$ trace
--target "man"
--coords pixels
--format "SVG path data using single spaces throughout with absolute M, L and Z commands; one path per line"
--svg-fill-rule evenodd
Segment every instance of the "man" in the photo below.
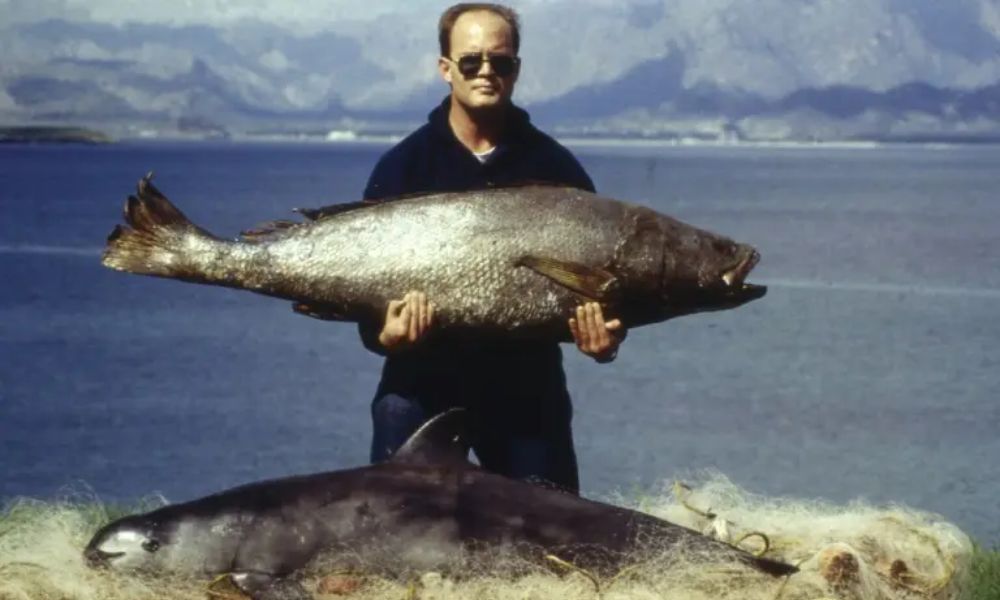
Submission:
M 472 341 L 446 338 L 433 330 L 434 304 L 421 291 L 414 291 L 390 303 L 383 323 L 360 325 L 365 347 L 387 356 L 372 408 L 374 431 L 371 454 L 373 463 L 386 459 L 426 420 L 449 407 L 464 406 L 469 410 L 474 450 L 483 468 L 513 477 L 548 482 L 578 494 L 579 482 L 570 426 L 572 411 L 558 344 L 494 339 Z M 518 15 L 508 8 L 493 4 L 457 4 L 443 13 L 439 25 L 439 73 L 452 89 L 449 97 L 429 114 L 429 122 L 387 152 L 376 165 L 364 194 L 367 200 L 382 200 L 413 193 L 459 191 L 531 181 L 546 181 L 593 191 L 593 183 L 570 152 L 531 125 L 527 114 L 510 101 L 520 71 Z M 612 361 L 625 330 L 617 319 L 605 323 L 599 304 L 592 303 L 579 307 L 567 324 L 580 350 L 600 362 Z

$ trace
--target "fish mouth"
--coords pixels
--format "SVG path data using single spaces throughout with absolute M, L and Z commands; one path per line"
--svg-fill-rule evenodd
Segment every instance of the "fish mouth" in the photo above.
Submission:
M 84 557 L 89 567 L 96 568 L 109 568 L 112 560 L 124 555 L 126 552 L 106 552 L 96 548 L 89 548 L 84 551 Z
M 761 297 L 767 291 L 767 287 L 746 282 L 747 277 L 760 260 L 760 253 L 747 246 L 742 257 L 736 265 L 723 273 L 720 277 L 728 295 Z
M 745 247 L 744 255 L 735 266 L 725 271 L 720 277 L 727 302 L 735 302 L 740 304 L 754 300 L 764 296 L 768 287 L 746 282 L 746 278 L 752 269 L 756 266 L 760 259 L 760 254 L 753 248 Z
M 745 280 L 750 271 L 756 266 L 760 259 L 760 254 L 755 250 L 751 248 L 740 261 L 737 265 L 726 271 L 720 276 L 726 287 L 732 290 L 741 290 L 747 287 L 761 287 L 750 284 L 746 284 Z
M 723 268 L 721 274 L 715 269 L 704 269 L 695 287 L 680 286 L 664 290 L 662 301 L 670 307 L 670 317 L 686 314 L 724 310 L 734 308 L 763 297 L 767 292 L 766 286 L 746 282 L 746 277 L 760 260 L 760 255 L 752 246 L 737 244 L 734 249 L 726 252 L 732 252 L 729 266 Z

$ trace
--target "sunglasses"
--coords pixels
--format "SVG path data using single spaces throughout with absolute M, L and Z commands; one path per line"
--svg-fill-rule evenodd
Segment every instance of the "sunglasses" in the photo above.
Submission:
M 453 63 L 457 66 L 460 73 L 466 78 L 471 78 L 477 75 L 481 69 L 484 62 L 488 62 L 493 72 L 499 77 L 505 78 L 513 74 L 520 64 L 520 58 L 516 56 L 501 54 L 468 54 L 460 56 L 457 61 L 448 57 L 443 57 L 448 61 Z

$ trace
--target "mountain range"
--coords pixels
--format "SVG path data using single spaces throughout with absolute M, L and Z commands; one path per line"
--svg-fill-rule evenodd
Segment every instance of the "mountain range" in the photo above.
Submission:
M 562 135 L 765 140 L 849 140 L 862 139 L 995 141 L 1000 138 L 1000 5 L 994 0 L 691 0 L 627 2 L 538 0 L 515 3 L 523 18 L 523 71 L 514 100 L 528 108 L 536 121 Z M 303 2 L 281 14 L 272 4 L 218 0 L 171 14 L 167 3 L 149 2 L 146 9 L 122 0 L 47 0 L 34 4 L 0 0 L 0 52 L 0 125 L 72 124 L 101 128 L 117 136 L 156 135 L 324 134 L 332 130 L 365 133 L 397 133 L 413 127 L 448 91 L 435 72 L 436 19 L 445 3 L 389 1 L 367 11 L 345 2 Z

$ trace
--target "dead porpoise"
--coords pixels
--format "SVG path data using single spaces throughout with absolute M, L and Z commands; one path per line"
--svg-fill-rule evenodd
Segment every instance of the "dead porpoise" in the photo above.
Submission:
M 707 555 L 716 560 L 739 562 L 774 576 L 794 573 L 795 566 L 752 555 L 737 548 L 644 513 L 586 499 L 553 489 L 488 473 L 467 461 L 462 429 L 464 411 L 455 408 L 428 421 L 388 462 L 360 468 L 253 483 L 200 499 L 118 519 L 99 529 L 83 552 L 90 565 L 125 570 L 207 576 L 229 574 L 233 583 L 255 600 L 300 600 L 311 598 L 297 579 L 304 568 L 332 560 L 399 575 L 435 571 L 453 572 L 491 552 L 505 551 L 532 562 L 543 562 L 547 554 L 597 574 L 613 574 L 630 565 L 659 556 L 681 552 Z

